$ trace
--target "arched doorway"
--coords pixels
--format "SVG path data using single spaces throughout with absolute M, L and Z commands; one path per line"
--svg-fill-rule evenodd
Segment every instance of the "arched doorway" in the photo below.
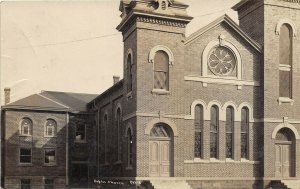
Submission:
M 288 128 L 282 128 L 277 132 L 275 140 L 275 177 L 282 177 L 280 178 L 287 177 L 292 177 L 294 176 L 295 164 L 295 137 L 293 132 Z
M 167 177 L 172 176 L 172 168 L 173 166 L 172 157 L 173 149 L 172 151 L 173 141 L 173 133 L 171 129 L 167 124 L 163 123 L 158 123 L 154 125 L 154 126 L 151 130 L 150 134 L 149 149 L 149 161 L 150 159 L 149 166 L 150 164 L 149 175 L 151 177 Z

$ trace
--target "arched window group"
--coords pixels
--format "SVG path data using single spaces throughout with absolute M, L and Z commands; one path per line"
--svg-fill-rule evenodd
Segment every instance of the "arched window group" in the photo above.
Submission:
M 31 119 L 27 117 L 23 117 L 20 123 L 20 135 L 27 136 L 31 136 L 33 133 L 33 123 Z M 44 137 L 52 137 L 56 136 L 57 128 L 57 124 L 55 120 L 53 119 L 47 119 L 44 123 Z
M 235 122 L 235 112 L 233 106 L 227 106 L 226 109 L 226 119 L 224 131 L 225 139 L 226 140 L 225 145 L 225 154 L 226 158 L 234 159 L 234 150 L 240 150 L 241 158 L 248 159 L 249 157 L 249 143 L 248 145 L 249 137 L 249 109 L 246 107 L 242 107 L 240 114 L 241 120 L 239 125 L 240 129 L 240 133 L 235 133 L 235 127 L 238 126 Z M 217 105 L 213 105 L 210 109 L 209 140 L 209 146 L 210 158 L 219 159 L 220 139 L 220 134 L 222 135 L 224 133 L 220 133 L 220 110 Z M 194 117 L 195 136 L 194 153 L 195 158 L 203 158 L 203 136 L 209 136 L 204 131 L 204 107 L 199 104 L 195 106 Z M 241 140 L 240 143 L 240 149 L 235 149 L 234 141 L 235 135 L 240 135 Z

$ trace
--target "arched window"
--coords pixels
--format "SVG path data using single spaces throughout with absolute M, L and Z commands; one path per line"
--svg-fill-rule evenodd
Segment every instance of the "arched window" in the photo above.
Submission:
M 218 142 L 219 118 L 219 111 L 218 107 L 214 105 L 214 106 L 211 107 L 211 112 L 210 129 L 210 157 L 213 158 L 217 158 L 218 156 Z
M 132 71 L 132 55 L 130 54 L 128 54 L 127 61 L 127 90 L 128 92 L 132 91 L 132 82 L 133 78 Z
M 107 134 L 108 120 L 107 115 L 105 115 L 104 118 L 104 160 L 106 164 L 107 162 L 107 150 L 108 152 L 107 143 Z
M 243 107 L 241 110 L 241 158 L 249 159 L 248 150 L 248 141 L 249 123 L 249 111 L 247 107 Z
M 233 107 L 230 106 L 226 108 L 226 158 L 230 158 L 233 159 L 233 140 L 234 122 L 234 111 Z
M 121 111 L 119 107 L 117 110 L 117 119 L 116 117 L 117 125 L 117 152 L 118 156 L 117 154 L 118 158 L 117 156 L 118 161 L 121 160 L 121 155 L 120 140 L 120 131 L 121 127 L 120 129 L 121 125 Z
M 128 128 L 127 133 L 127 161 L 128 159 L 127 163 L 128 167 L 131 167 L 133 163 L 133 138 L 131 128 Z
M 292 29 L 288 24 L 283 24 L 280 29 L 280 34 L 279 47 L 280 45 L 279 52 L 279 97 L 283 97 L 292 99 L 292 50 L 293 52 L 292 46 L 292 42 L 293 38 Z
M 168 54 L 165 51 L 161 50 L 157 50 L 154 57 L 154 89 L 167 90 L 169 90 L 169 58 Z
M 202 153 L 202 141 L 203 123 L 203 106 L 201 105 L 196 105 L 195 108 L 195 120 L 194 124 L 195 128 L 195 139 L 194 154 L 195 158 L 203 158 Z
M 45 136 L 48 137 L 54 137 L 56 135 L 56 131 L 57 125 L 55 120 L 51 119 L 47 119 L 45 126 Z
M 33 127 L 32 121 L 28 118 L 23 118 L 21 122 L 20 134 L 23 135 L 32 135 L 32 125 Z

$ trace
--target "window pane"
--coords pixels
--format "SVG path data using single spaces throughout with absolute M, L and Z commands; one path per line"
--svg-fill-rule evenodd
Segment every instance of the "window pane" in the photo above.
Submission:
M 31 187 L 31 180 L 29 179 L 21 179 L 21 189 L 30 189 Z
M 203 127 L 203 107 L 201 105 L 197 105 L 195 108 L 195 137 L 194 152 L 195 152 L 194 156 L 200 158 L 202 158 L 201 150 L 202 144 L 202 140 L 201 135 Z
M 167 72 L 159 71 L 155 71 L 154 74 L 154 88 L 157 89 L 168 89 L 168 74 Z
M 279 91 L 280 93 L 280 97 L 286 97 L 291 98 L 291 72 L 289 71 L 279 71 L 280 84 L 279 82 L 280 87 Z
M 76 126 L 76 140 L 85 140 L 85 124 L 81 123 L 78 123 Z
M 211 111 L 211 116 L 210 133 L 210 157 L 213 158 L 217 158 L 217 152 L 218 132 L 219 117 L 218 112 L 218 108 L 216 106 L 212 106 Z
M 20 151 L 20 155 L 24 156 L 25 155 L 31 155 L 31 149 L 29 148 L 21 148 Z
M 127 60 L 127 76 L 128 78 L 127 83 L 127 87 L 128 91 L 132 91 L 132 63 L 131 61 L 132 57 L 131 59 L 131 54 L 129 54 Z
M 53 149 L 45 149 L 45 163 L 52 164 L 50 163 L 55 163 L 55 150 Z
M 234 112 L 232 107 L 227 107 L 226 110 L 226 158 L 233 158 L 233 135 L 234 117 Z
M 21 134 L 28 135 L 32 134 L 30 132 L 30 130 L 32 126 L 32 121 L 30 119 L 26 118 L 24 118 L 21 123 Z
M 45 179 L 45 182 L 44 189 L 54 189 L 54 180 L 52 179 Z
M 243 107 L 241 113 L 241 158 L 245 158 L 248 159 L 248 135 L 249 119 L 249 110 L 245 107 Z
M 291 31 L 288 25 L 287 24 L 283 24 L 280 31 L 280 53 L 279 57 L 280 61 L 280 64 L 284 64 L 291 65 L 292 45 L 292 36 Z
M 154 58 L 154 69 L 155 71 L 159 71 L 168 72 L 169 68 L 169 58 L 167 53 L 163 51 L 157 51 Z
M 233 147 L 232 143 L 233 145 L 232 137 L 233 139 L 232 135 L 233 137 L 232 133 L 227 133 L 226 136 L 226 158 L 233 158 L 233 150 L 232 145 Z

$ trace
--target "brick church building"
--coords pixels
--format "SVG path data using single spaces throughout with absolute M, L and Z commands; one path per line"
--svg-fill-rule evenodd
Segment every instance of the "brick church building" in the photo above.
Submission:
M 58 146 L 56 164 L 61 160 L 62 172 L 57 171 L 57 177 L 48 179 L 41 170 L 40 175 L 35 175 L 35 168 L 52 169 L 47 166 L 41 166 L 37 162 L 41 153 L 29 153 L 28 149 L 36 150 L 40 140 L 44 140 L 42 136 L 34 136 L 35 130 L 47 127 L 47 119 L 57 124 L 57 128 L 52 131 L 58 135 L 59 125 L 55 115 L 48 116 L 49 112 L 57 110 L 39 108 L 49 104 L 40 102 L 35 109 L 31 105 L 32 101 L 23 99 L 22 103 L 28 114 L 18 113 L 25 110 L 14 106 L 15 101 L 3 107 L 4 139 L 4 180 L 6 188 L 19 188 L 22 184 L 34 188 L 36 182 L 76 186 L 76 181 L 81 180 L 89 187 L 96 187 L 101 183 L 103 188 L 117 187 L 107 182 L 123 183 L 125 188 L 131 188 L 178 189 L 233 189 L 265 189 L 269 188 L 300 189 L 300 63 L 300 40 L 297 32 L 300 28 L 300 0 L 243 0 L 232 8 L 238 12 L 239 25 L 226 15 L 219 18 L 189 36 L 185 34 L 186 27 L 193 18 L 187 14 L 188 5 L 175 0 L 120 0 L 121 21 L 117 28 L 123 34 L 124 52 L 124 72 L 122 81 L 116 80 L 111 88 L 89 100 L 81 101 L 85 106 L 78 111 L 70 111 L 70 107 L 60 111 L 64 116 L 81 117 L 73 126 L 62 122 L 62 150 L 63 156 L 59 161 Z M 14 138 L 22 139 L 18 133 L 24 132 L 33 141 L 38 140 L 21 152 L 21 146 L 29 143 L 11 143 L 8 130 L 15 127 Z M 43 98 L 65 107 L 69 98 L 60 99 L 51 92 L 47 92 L 53 95 Z M 28 155 L 30 160 L 25 172 L 10 170 L 14 166 L 18 166 L 19 160 L 29 161 Z M 25 123 L 24 118 L 28 122 L 30 131 L 21 128 Z M 43 156 L 47 156 L 50 162 L 52 152 L 46 150 Z M 128 180 L 135 180 L 138 186 L 129 185 Z M 35 125 L 36 120 L 44 120 L 45 124 Z M 75 126 L 82 122 L 85 129 Z M 5 156 L 10 153 L 10 157 L 16 156 L 21 158 L 9 158 Z M 35 116 L 37 111 L 45 117 Z M 9 116 L 10 112 L 14 112 L 15 116 Z M 91 153 L 84 151 L 88 147 Z M 21 184 L 15 185 L 19 179 Z

